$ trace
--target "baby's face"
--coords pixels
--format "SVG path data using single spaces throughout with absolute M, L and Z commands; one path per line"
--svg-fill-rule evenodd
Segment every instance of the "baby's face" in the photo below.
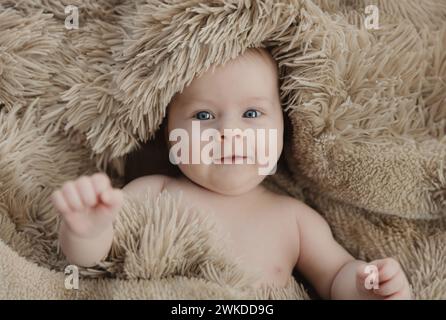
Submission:
M 222 66 L 216 67 L 213 73 L 211 68 L 200 77 L 193 80 L 191 84 L 173 98 L 169 106 L 167 131 L 171 134 L 178 131 L 187 132 L 188 142 L 188 163 L 178 163 L 179 168 L 189 179 L 205 188 L 224 195 L 239 195 L 256 187 L 266 176 L 258 172 L 274 167 L 282 151 L 283 143 L 283 118 L 277 83 L 277 72 L 272 61 L 268 61 L 266 57 L 246 53 Z M 207 154 L 212 159 L 211 163 L 203 161 L 193 163 L 193 152 L 200 155 Z M 201 135 L 207 128 L 217 130 L 219 134 L 204 141 Z M 220 148 L 221 153 L 213 151 L 206 152 L 211 144 Z M 177 138 L 169 143 L 170 148 L 182 140 Z M 254 133 L 255 139 L 251 140 L 244 134 L 248 132 Z M 183 157 L 184 150 L 180 150 L 177 155 Z M 264 129 L 263 138 L 257 133 Z M 199 136 L 195 133 L 199 124 Z M 231 129 L 241 129 L 239 133 Z M 269 135 L 275 131 L 276 137 Z M 234 146 L 242 146 L 241 150 Z M 268 158 L 268 164 L 264 163 Z

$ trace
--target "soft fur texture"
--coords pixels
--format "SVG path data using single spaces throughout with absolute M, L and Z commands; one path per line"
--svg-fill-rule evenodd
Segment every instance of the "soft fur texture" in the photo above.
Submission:
M 197 75 L 238 55 L 249 47 L 269 47 L 280 68 L 282 104 L 292 123 L 279 171 L 265 182 L 272 188 L 304 201 L 320 212 L 330 224 L 337 240 L 357 258 L 369 260 L 390 256 L 397 258 L 407 274 L 417 299 L 446 299 L 446 2 L 439 0 L 349 0 L 228 1 L 122 0 L 75 1 L 71 0 L 0 0 L 0 298 L 126 298 L 230 298 L 308 299 L 309 295 L 297 277 L 285 288 L 264 287 L 256 290 L 249 285 L 255 275 L 239 268 L 236 261 L 214 236 L 214 227 L 203 212 L 177 212 L 178 199 L 164 192 L 153 201 L 128 198 L 116 222 L 116 234 L 111 252 L 106 261 L 96 268 L 81 271 L 80 290 L 65 290 L 63 269 L 68 264 L 58 249 L 57 236 L 58 216 L 50 204 L 48 195 L 65 181 L 100 170 L 107 171 L 116 187 L 122 187 L 128 177 L 125 169 L 131 154 L 137 152 L 158 131 L 169 100 Z M 380 30 L 366 30 L 364 26 L 365 6 L 375 3 L 379 9 Z M 80 26 L 78 30 L 65 30 L 65 3 L 79 6 Z

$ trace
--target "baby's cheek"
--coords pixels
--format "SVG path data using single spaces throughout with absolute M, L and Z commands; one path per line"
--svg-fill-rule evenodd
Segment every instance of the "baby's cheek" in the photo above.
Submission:
M 264 140 L 256 144 L 257 150 L 257 152 L 261 152 L 260 153 L 265 155 L 270 158 L 271 161 L 277 161 L 277 160 L 282 148 L 282 143 L 278 135 L 278 131 L 275 129 L 270 129 L 268 133 L 268 131 L 266 131 L 265 138 L 262 137 L 260 138 Z

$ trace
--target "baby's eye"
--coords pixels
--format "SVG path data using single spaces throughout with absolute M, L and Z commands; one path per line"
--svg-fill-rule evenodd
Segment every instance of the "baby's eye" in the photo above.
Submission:
M 207 120 L 216 118 L 209 112 L 207 111 L 199 111 L 201 112 L 197 112 L 194 116 L 195 119 L 202 120 Z
M 250 118 L 254 118 L 259 117 L 262 113 L 260 111 L 253 109 L 249 109 L 251 110 L 247 110 L 243 115 L 243 117 Z

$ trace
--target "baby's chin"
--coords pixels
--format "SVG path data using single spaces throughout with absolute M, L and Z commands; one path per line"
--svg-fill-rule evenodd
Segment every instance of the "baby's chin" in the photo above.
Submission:
M 212 191 L 223 195 L 232 196 L 241 195 L 253 189 L 259 185 L 265 177 L 258 174 L 258 171 L 255 166 L 237 165 L 224 165 L 224 167 L 219 167 L 223 165 L 215 166 L 206 171 L 196 175 L 188 175 L 191 180 L 205 188 Z
M 235 183 L 223 183 L 225 184 L 219 183 L 217 184 L 215 183 L 211 184 L 209 184 L 208 189 L 216 193 L 227 196 L 239 196 L 245 194 L 259 185 L 259 183 L 243 184 L 243 185 Z

